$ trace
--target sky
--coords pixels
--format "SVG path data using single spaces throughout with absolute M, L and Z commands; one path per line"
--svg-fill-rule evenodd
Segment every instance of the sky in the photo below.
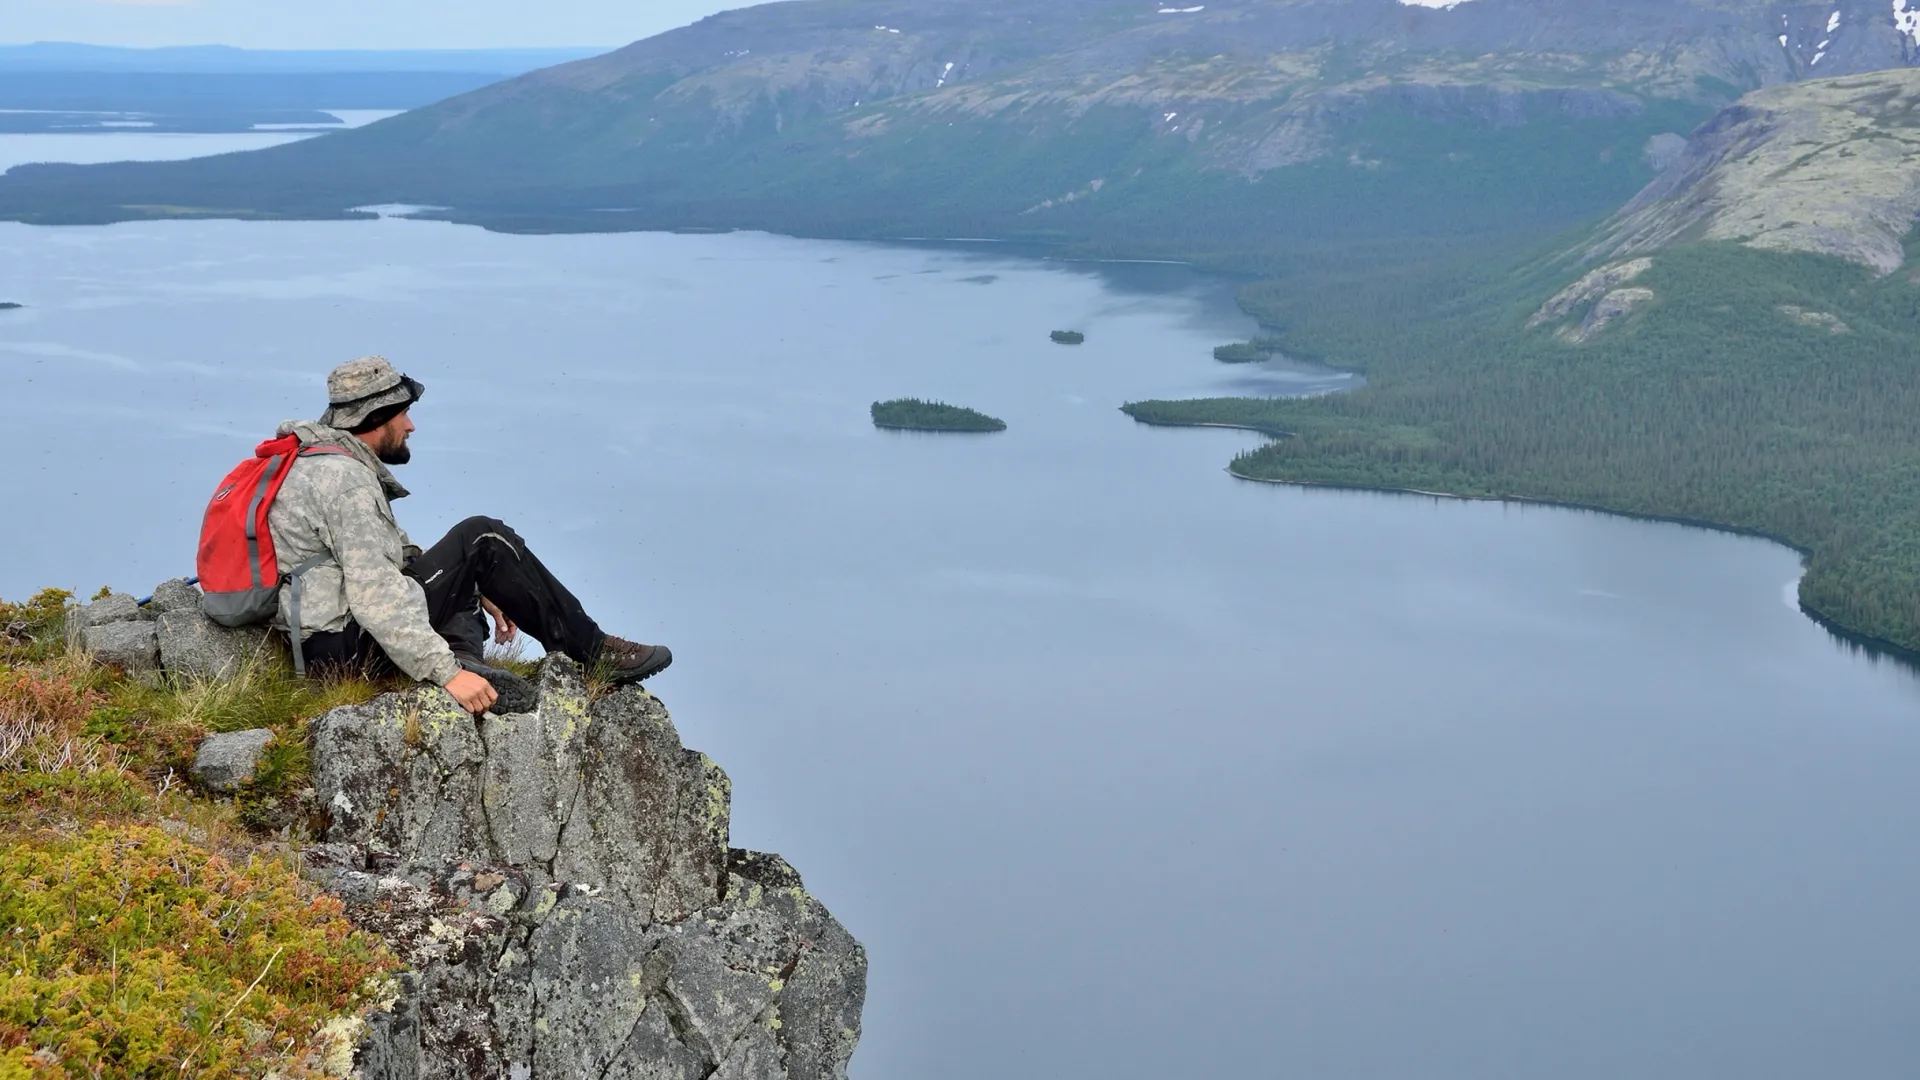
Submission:
M 225 0 L 3 0 L 0 44 L 59 41 L 128 46 L 220 44 L 272 49 L 369 48 L 470 48 L 620 45 L 695 21 L 716 11 L 746 5 L 738 0 L 543 0 L 537 6 L 521 0 Z
M 748 5 L 744 0 L 543 0 L 536 8 L 524 0 L 223 0 L 4 0 L 0 44 L 58 41 L 130 46 L 221 44 L 270 49 L 397 48 L 413 49 L 578 46 L 617 46 L 684 25 L 719 10 Z M 1451 7 L 1463 0 L 1400 0 L 1424 6 Z

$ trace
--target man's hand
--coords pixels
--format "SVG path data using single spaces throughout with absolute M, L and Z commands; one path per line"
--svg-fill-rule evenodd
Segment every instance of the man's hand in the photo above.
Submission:
M 492 707 L 498 698 L 497 692 L 488 680 L 478 674 L 462 669 L 445 687 L 464 709 L 475 715 L 482 714 Z
M 483 596 L 480 599 L 481 606 L 494 622 L 496 644 L 505 645 L 513 641 L 519 630 L 511 619 L 506 616 L 498 606 Z

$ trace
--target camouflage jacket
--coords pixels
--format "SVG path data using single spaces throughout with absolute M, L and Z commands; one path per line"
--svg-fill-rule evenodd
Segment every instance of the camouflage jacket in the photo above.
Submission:
M 347 449 L 348 455 L 329 454 L 298 458 L 271 509 L 269 521 L 277 562 L 288 569 L 317 556 L 328 557 L 303 576 L 300 636 L 342 630 L 352 619 L 371 634 L 395 665 L 411 677 L 443 686 L 461 670 L 446 641 L 432 627 L 422 586 L 403 572 L 408 555 L 418 553 L 396 522 L 390 502 L 409 494 L 362 441 L 349 433 L 310 421 L 282 423 L 279 434 L 298 434 L 302 445 L 329 444 Z M 276 625 L 284 629 L 289 622 L 290 586 L 282 586 Z

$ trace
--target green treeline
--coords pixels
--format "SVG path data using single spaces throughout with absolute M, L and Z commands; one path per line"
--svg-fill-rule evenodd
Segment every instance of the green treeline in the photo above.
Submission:
M 1569 274 L 1515 265 L 1475 273 L 1452 267 L 1397 274 L 1260 283 L 1243 294 L 1247 307 L 1330 364 L 1366 370 L 1369 385 L 1351 394 L 1303 400 L 1261 399 L 1135 403 L 1125 410 L 1142 422 L 1234 424 L 1284 437 L 1235 459 L 1232 471 L 1249 478 L 1547 500 L 1712 524 L 1767 535 L 1809 552 L 1802 603 L 1841 630 L 1920 651 L 1920 293 L 1905 271 L 1880 280 L 1860 267 L 1820 256 L 1765 253 L 1730 245 L 1702 245 L 1665 252 L 1636 284 L 1656 293 L 1648 308 L 1583 345 L 1567 344 L 1546 328 L 1526 330 L 1525 319 Z M 1834 316 L 1844 329 L 1805 318 L 1808 311 Z
M 947 432 L 996 432 L 1006 430 L 1005 422 L 972 409 L 916 399 L 899 399 L 873 403 L 870 410 L 874 426 L 887 429 Z

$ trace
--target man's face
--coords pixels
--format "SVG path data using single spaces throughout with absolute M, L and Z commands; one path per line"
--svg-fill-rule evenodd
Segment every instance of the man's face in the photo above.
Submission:
M 403 410 L 385 424 L 371 432 L 367 442 L 380 461 L 389 465 L 403 465 L 409 462 L 411 456 L 407 441 L 415 427 L 410 418 L 410 410 Z

